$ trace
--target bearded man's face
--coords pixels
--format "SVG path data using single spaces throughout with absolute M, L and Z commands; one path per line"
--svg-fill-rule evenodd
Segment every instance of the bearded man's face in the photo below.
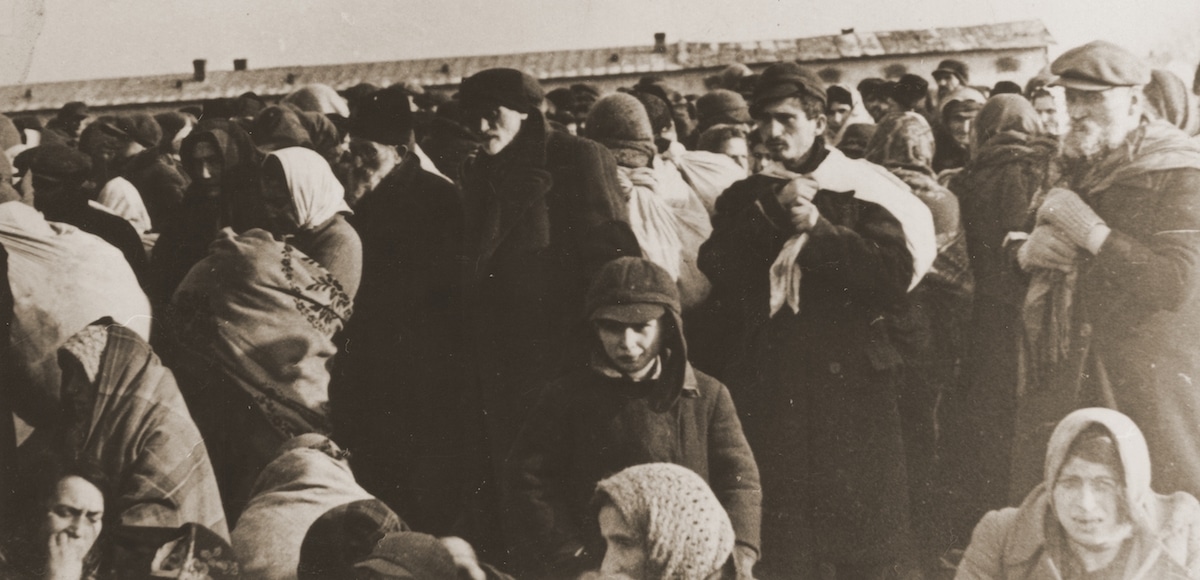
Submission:
M 1131 132 L 1138 127 L 1141 117 L 1141 110 L 1137 89 L 1132 87 L 1115 87 L 1105 90 L 1095 91 L 1066 88 L 1067 107 L 1070 119 L 1069 128 L 1065 136 L 1063 154 L 1069 159 L 1094 159 L 1122 145 Z

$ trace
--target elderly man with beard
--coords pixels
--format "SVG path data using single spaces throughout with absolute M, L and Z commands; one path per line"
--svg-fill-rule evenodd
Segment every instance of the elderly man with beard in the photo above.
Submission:
M 778 63 L 764 71 L 752 99 L 752 114 L 777 166 L 731 185 L 717 200 L 711 237 L 700 249 L 699 266 L 713 283 L 710 305 L 714 320 L 711 335 L 721 341 L 723 360 L 710 359 L 706 368 L 729 386 L 760 469 L 763 494 L 762 561 L 755 571 L 771 578 L 885 578 L 887 572 L 913 569 L 903 437 L 898 407 L 901 395 L 902 358 L 890 340 L 885 319 L 907 307 L 907 291 L 919 283 L 937 253 L 931 212 L 904 184 L 882 168 L 863 160 L 852 160 L 825 145 L 827 94 L 821 81 L 795 63 Z
M 351 184 L 360 195 L 352 221 L 363 242 L 363 275 L 353 317 L 347 327 L 331 393 L 335 435 L 354 452 L 355 470 L 361 484 L 396 510 L 411 526 L 445 535 L 457 515 L 456 486 L 460 444 L 455 434 L 458 427 L 459 380 L 454 368 L 459 340 L 458 261 L 463 229 L 462 206 L 456 186 L 423 168 L 414 150 L 414 119 L 407 92 L 395 85 L 358 100 L 349 121 L 352 154 L 358 159 Z
M 1051 67 L 1065 91 L 1071 126 L 1064 138 L 1064 173 L 1061 187 L 1049 189 L 1037 213 L 1035 227 L 1018 252 L 1019 265 L 1032 276 L 1024 307 L 1028 354 L 1020 393 L 1011 498 L 1020 498 L 1036 484 L 1050 427 L 1075 408 L 1105 406 L 1126 414 L 1146 431 L 1156 489 L 1200 493 L 1200 392 L 1194 384 L 1200 374 L 1200 294 L 1200 147 L 1174 126 L 1145 116 L 1142 87 L 1151 80 L 1151 70 L 1142 60 L 1115 44 L 1098 41 L 1065 52 Z

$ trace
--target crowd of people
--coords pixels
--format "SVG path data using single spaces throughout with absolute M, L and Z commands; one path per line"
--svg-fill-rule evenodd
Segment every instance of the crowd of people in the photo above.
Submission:
M 276 101 L 249 93 L 171 112 L 93 115 L 84 102 L 68 103 L 44 126 L 31 115 L 0 118 L 0 492 L 0 578 L 494 579 L 1200 579 L 1200 345 L 1200 117 L 1185 82 L 1113 44 L 1098 41 L 1067 51 L 1026 85 L 973 86 L 967 64 L 947 59 L 928 74 L 832 85 L 794 61 L 772 64 L 759 73 L 737 64 L 710 78 L 704 95 L 686 95 L 654 75 L 607 95 L 586 83 L 547 92 L 526 72 L 498 67 L 472 74 L 451 95 L 413 85 L 304 86 Z

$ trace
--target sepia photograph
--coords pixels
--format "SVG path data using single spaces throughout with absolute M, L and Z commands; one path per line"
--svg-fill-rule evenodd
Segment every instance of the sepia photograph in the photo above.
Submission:
M 1200 580 L 1200 0 L 841 0 L 0 0 L 0 580 Z

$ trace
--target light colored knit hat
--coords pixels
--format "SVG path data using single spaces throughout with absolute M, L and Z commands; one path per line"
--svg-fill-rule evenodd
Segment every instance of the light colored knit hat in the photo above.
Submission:
M 654 134 L 648 114 L 645 108 L 637 98 L 623 93 L 615 93 L 597 100 L 588 114 L 585 132 L 587 137 L 604 145 L 613 153 L 619 165 L 629 167 L 645 167 L 657 152 L 654 143 Z
M 609 501 L 631 525 L 642 531 L 647 545 L 647 556 L 655 569 L 655 577 L 664 580 L 703 580 L 723 566 L 731 555 L 734 545 L 734 532 L 728 515 L 703 478 L 687 468 L 669 463 L 651 463 L 630 467 L 600 482 L 597 486 L 597 504 L 603 506 Z

